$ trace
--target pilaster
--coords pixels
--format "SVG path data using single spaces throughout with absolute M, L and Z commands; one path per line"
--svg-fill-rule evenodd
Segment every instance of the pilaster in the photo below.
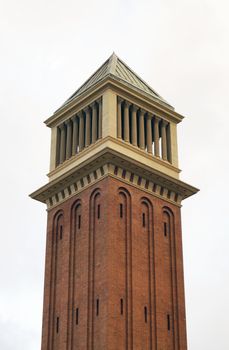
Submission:
M 103 133 L 102 137 L 104 138 L 108 136 L 112 136 L 112 137 L 116 138 L 117 132 L 117 117 L 116 119 L 117 113 L 117 96 L 113 90 L 109 89 L 108 89 L 104 91 L 102 105 L 102 127 Z

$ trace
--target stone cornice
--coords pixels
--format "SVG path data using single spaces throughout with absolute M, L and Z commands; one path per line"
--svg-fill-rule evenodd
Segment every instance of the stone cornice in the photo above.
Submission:
M 176 123 L 179 123 L 184 118 L 180 113 L 175 112 L 173 108 L 162 101 L 155 98 L 127 84 L 121 80 L 119 81 L 116 77 L 115 79 L 111 74 L 100 81 L 95 85 L 87 90 L 83 93 L 58 110 L 50 117 L 45 121 L 45 124 L 50 127 L 54 126 L 61 122 L 61 121 L 71 117 L 75 113 L 89 104 L 95 99 L 99 97 L 108 87 L 116 91 L 123 99 L 127 99 L 132 102 L 138 105 L 142 108 L 150 112 L 166 119 L 171 120 Z
M 109 136 L 108 137 L 101 139 L 98 140 L 93 144 L 88 147 L 83 149 L 80 153 L 61 164 L 47 175 L 50 179 L 53 175 L 56 175 L 70 165 L 75 163 L 76 160 L 80 160 L 81 159 L 87 155 L 90 156 L 90 152 L 91 153 L 99 147 L 99 146 L 104 145 L 104 147 L 107 147 L 107 143 L 109 140 L 113 144 L 119 145 L 125 148 L 127 152 L 131 150 L 147 159 L 155 162 L 160 166 L 166 167 L 176 173 L 180 173 L 181 170 L 175 167 L 170 163 L 161 159 L 161 158 L 155 156 L 150 153 L 150 154 L 144 150 L 142 150 L 139 148 L 121 139 L 117 139 Z M 119 154 L 122 156 L 124 155 Z M 90 161 L 91 157 L 89 160 Z
M 180 205 L 182 200 L 190 196 L 199 190 L 177 179 L 175 179 L 156 170 L 140 164 L 132 159 L 119 154 L 113 150 L 106 149 L 95 157 L 87 164 L 82 163 L 77 167 L 68 172 L 47 184 L 31 194 L 31 198 L 35 199 L 47 204 L 48 208 L 52 207 L 59 204 L 63 201 L 76 194 L 83 189 L 95 183 L 105 176 L 110 176 L 118 178 L 125 182 L 142 189 L 177 205 Z

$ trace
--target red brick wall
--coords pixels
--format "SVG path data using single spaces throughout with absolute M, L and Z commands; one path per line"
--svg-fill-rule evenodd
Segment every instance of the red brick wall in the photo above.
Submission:
M 42 350 L 68 350 L 72 349 L 115 350 L 128 349 L 186 350 L 185 308 L 184 301 L 183 270 L 180 213 L 180 208 L 110 177 L 103 180 L 53 209 L 48 214 L 48 221 L 45 278 Z M 60 236 L 60 225 L 63 225 L 62 240 Z M 59 328 L 57 333 L 57 317 L 59 317 Z M 78 325 L 76 318 L 78 308 Z

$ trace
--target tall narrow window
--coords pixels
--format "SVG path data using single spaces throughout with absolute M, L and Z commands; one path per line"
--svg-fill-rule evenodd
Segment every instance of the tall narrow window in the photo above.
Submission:
M 78 325 L 79 321 L 79 308 L 76 308 L 76 325 Z
M 97 211 L 97 218 L 100 219 L 100 204 L 98 204 Z
M 63 233 L 63 227 L 64 226 L 60 225 L 60 239 L 62 239 Z
M 164 222 L 164 235 L 166 238 L 167 234 L 167 224 L 168 223 Z
M 96 302 L 96 316 L 99 316 L 99 299 L 97 299 Z
M 56 320 L 56 333 L 59 333 L 59 317 L 57 317 Z
M 120 218 L 124 217 L 123 216 L 123 204 L 120 204 Z
M 169 332 L 171 327 L 170 322 L 170 316 L 171 315 L 167 314 L 167 328 Z
M 81 215 L 79 215 L 78 218 L 78 229 L 82 228 L 81 227 Z
M 121 297 L 120 302 L 120 312 L 122 316 L 123 314 L 123 300 Z
M 145 214 L 144 212 L 142 215 L 142 224 L 144 228 L 146 225 Z
M 148 315 L 147 308 L 145 305 L 144 310 L 144 315 L 145 323 L 147 323 L 147 317 Z

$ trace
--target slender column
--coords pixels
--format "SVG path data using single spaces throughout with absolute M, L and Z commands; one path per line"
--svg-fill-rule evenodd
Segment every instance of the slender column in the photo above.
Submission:
M 69 159 L 71 157 L 72 153 L 72 126 L 71 119 L 70 119 L 65 122 L 67 129 L 67 134 L 66 151 L 66 159 Z
M 167 121 L 163 120 L 162 121 L 162 158 L 163 160 L 167 160 L 168 159 L 167 154 L 167 142 L 166 131 L 166 127 L 168 123 Z
M 58 127 L 54 128 L 56 129 L 52 128 L 52 133 L 53 133 L 55 129 L 56 132 L 56 157 L 55 166 L 58 166 L 60 163 L 60 144 L 61 132 L 60 127 Z M 50 167 L 50 171 L 53 170 L 53 167 Z M 51 153 L 51 158 L 53 154 L 54 153 Z
M 98 124 L 98 137 L 99 139 L 102 138 L 102 97 L 101 97 L 98 102 L 99 112 L 98 119 L 99 117 Z
M 59 126 L 60 130 L 60 164 L 64 162 L 65 161 L 66 147 L 66 134 L 65 127 L 64 123 Z
M 166 128 L 167 145 L 167 156 L 168 160 L 171 164 L 172 161 L 172 157 L 171 144 L 171 135 L 170 124 L 169 122 Z
M 92 110 L 92 143 L 95 143 L 97 139 L 97 106 L 96 102 L 93 102 L 91 106 Z
M 80 111 L 79 114 L 79 151 L 82 151 L 84 147 L 84 128 L 85 130 L 84 116 L 83 111 Z
M 122 138 L 122 128 L 121 113 L 121 105 L 123 100 L 119 97 L 117 99 L 117 138 Z
M 141 109 L 140 112 L 139 119 L 140 117 L 139 124 L 139 143 L 140 149 L 145 149 L 145 142 L 144 125 L 144 117 L 145 111 Z
M 160 119 L 159 118 L 155 116 L 154 119 L 154 154 L 157 158 L 158 157 L 160 156 L 159 149 L 159 123 Z
M 147 151 L 150 153 L 152 153 L 152 127 L 151 122 L 152 118 L 150 114 L 148 112 L 147 117 L 147 128 L 146 132 L 147 138 Z
M 73 128 L 73 132 L 72 149 L 72 155 L 75 155 L 77 152 L 77 148 L 79 140 L 78 141 L 79 136 L 78 129 L 78 117 L 75 115 L 76 116 L 72 117 Z
M 91 132 L 90 128 L 91 130 L 90 125 L 90 108 L 88 107 L 87 106 L 84 110 L 86 114 L 86 128 L 85 132 L 86 130 L 85 137 L 85 147 L 88 147 L 90 144 L 90 130 Z
M 130 103 L 126 101 L 125 100 L 124 109 L 124 139 L 127 143 L 128 142 L 130 141 L 129 132 L 129 111 Z
M 132 144 L 135 146 L 137 146 L 137 108 L 134 104 L 132 107 L 132 112 L 131 116 L 132 124 L 131 134 Z

